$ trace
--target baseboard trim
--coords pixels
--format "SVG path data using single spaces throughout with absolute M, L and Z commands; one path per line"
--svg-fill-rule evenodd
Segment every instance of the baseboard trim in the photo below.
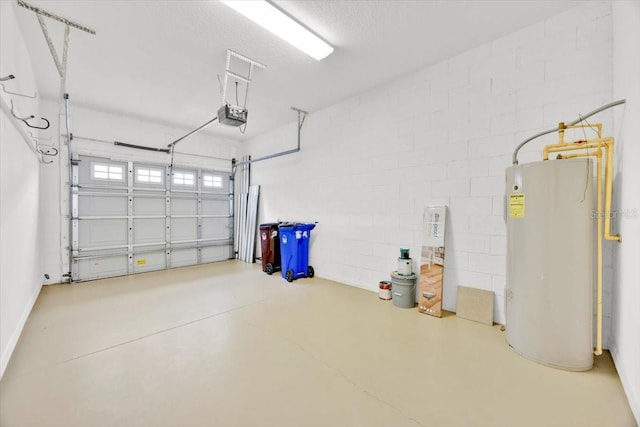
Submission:
M 24 309 L 17 326 L 12 335 L 4 351 L 0 357 L 0 379 L 2 379 L 9 362 L 29 316 L 33 308 L 42 288 L 42 283 L 35 290 L 31 296 Z

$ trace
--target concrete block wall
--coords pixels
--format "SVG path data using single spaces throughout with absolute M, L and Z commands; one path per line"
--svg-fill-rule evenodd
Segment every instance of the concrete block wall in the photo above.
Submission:
M 456 286 L 461 285 L 495 291 L 494 321 L 504 323 L 505 251 L 505 229 L 503 217 L 504 169 L 510 165 L 513 148 L 525 138 L 612 101 L 612 31 L 610 3 L 588 2 L 571 10 L 375 88 L 308 116 L 302 131 L 302 150 L 298 153 L 252 165 L 252 184 L 261 184 L 260 220 L 264 222 L 278 219 L 320 221 L 311 240 L 310 261 L 319 276 L 375 291 L 380 280 L 388 280 L 402 246 L 411 249 L 414 271 L 418 271 L 424 207 L 445 204 L 449 206 L 446 242 L 444 309 L 456 311 Z M 248 141 L 245 152 L 255 157 L 295 147 L 296 129 L 293 123 Z M 556 141 L 554 134 L 537 140 L 521 151 L 520 162 L 540 160 L 543 145 Z M 591 120 L 605 123 L 605 130 L 611 130 L 611 112 L 606 112 Z M 605 293 L 606 332 L 610 315 L 609 279 Z

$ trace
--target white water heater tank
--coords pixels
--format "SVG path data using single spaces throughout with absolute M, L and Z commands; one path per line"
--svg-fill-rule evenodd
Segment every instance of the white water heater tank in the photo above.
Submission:
M 593 363 L 593 309 L 592 304 L 595 250 L 595 223 L 592 162 L 584 158 L 543 161 L 509 167 L 506 171 L 506 200 L 507 250 L 506 289 L 506 335 L 508 344 L 522 356 L 553 367 L 576 371 L 592 369 Z

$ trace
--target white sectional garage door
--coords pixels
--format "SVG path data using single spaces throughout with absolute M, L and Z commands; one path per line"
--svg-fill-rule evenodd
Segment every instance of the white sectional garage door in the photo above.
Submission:
M 233 256 L 232 231 L 233 219 L 231 215 L 228 172 L 174 166 L 173 171 L 165 165 L 115 161 L 96 157 L 80 156 L 73 166 L 72 207 L 71 231 L 72 239 L 72 277 L 74 281 L 80 281 L 225 260 Z

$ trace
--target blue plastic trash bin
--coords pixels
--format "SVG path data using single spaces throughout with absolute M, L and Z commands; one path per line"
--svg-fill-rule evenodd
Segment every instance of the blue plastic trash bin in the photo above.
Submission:
M 281 272 L 283 277 L 289 282 L 301 277 L 314 277 L 314 270 L 312 266 L 308 265 L 309 247 L 309 242 L 311 235 L 311 230 L 315 228 L 315 224 L 297 223 L 279 224 L 280 238 Z

